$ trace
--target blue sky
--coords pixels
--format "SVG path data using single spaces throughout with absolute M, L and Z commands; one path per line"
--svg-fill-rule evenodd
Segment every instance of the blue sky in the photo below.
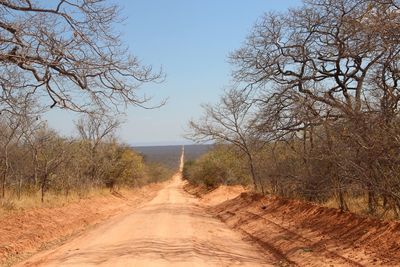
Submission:
M 144 64 L 150 64 L 157 68 L 162 67 L 167 76 L 166 81 L 161 84 L 150 84 L 142 87 L 141 93 L 154 96 L 153 104 L 167 97 L 168 103 L 162 108 L 153 110 L 145 110 L 133 107 L 128 108 L 124 124 L 118 132 L 118 136 L 126 143 L 137 145 L 179 144 L 187 142 L 183 137 L 189 119 L 201 116 L 201 104 L 216 102 L 221 94 L 224 87 L 230 83 L 231 67 L 227 61 L 229 53 L 240 47 L 256 20 L 269 11 L 282 11 L 300 4 L 300 0 L 181 0 L 119 0 L 122 10 L 122 15 L 128 19 L 117 29 L 122 32 L 124 41 L 128 44 L 132 53 L 140 58 Z M 50 125 L 66 135 L 74 134 L 73 120 L 77 118 L 75 114 L 58 111 L 52 111 L 45 116 Z

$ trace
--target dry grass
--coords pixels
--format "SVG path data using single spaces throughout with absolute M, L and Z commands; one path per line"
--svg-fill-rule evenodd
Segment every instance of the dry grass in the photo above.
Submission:
M 349 197 L 345 199 L 348 207 L 351 212 L 359 214 L 368 214 L 368 210 L 366 208 L 367 199 L 364 197 Z M 339 208 L 338 203 L 338 201 L 333 197 L 329 199 L 329 200 L 322 204 L 322 205 L 326 207 L 338 209 Z
M 11 213 L 38 208 L 45 208 L 60 207 L 70 203 L 78 202 L 79 200 L 84 199 L 90 198 L 98 196 L 105 196 L 111 194 L 109 189 L 101 188 L 96 189 L 92 189 L 84 193 L 78 192 L 72 192 L 67 195 L 57 193 L 49 192 L 46 194 L 43 204 L 41 201 L 41 197 L 40 192 L 33 194 L 24 194 L 19 198 L 13 195 L 0 200 L 0 217 L 8 215 Z M 126 189 L 121 189 L 124 191 Z
M 389 220 L 397 220 L 399 219 L 396 215 L 392 210 L 384 209 L 383 207 L 383 203 L 377 203 L 379 204 L 377 208 L 376 214 L 370 214 L 367 207 L 368 200 L 366 196 L 360 196 L 356 197 L 352 196 L 347 196 L 346 198 L 346 202 L 350 212 L 361 215 L 376 217 L 380 219 Z M 329 199 L 329 200 L 322 204 L 322 206 L 338 209 L 339 208 L 337 202 L 338 201 L 334 198 Z

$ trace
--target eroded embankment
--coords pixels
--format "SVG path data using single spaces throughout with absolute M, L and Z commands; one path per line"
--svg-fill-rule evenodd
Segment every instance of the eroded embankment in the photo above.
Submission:
M 400 222 L 391 222 L 360 216 L 330 208 L 322 207 L 315 204 L 275 197 L 265 197 L 245 191 L 233 199 L 231 193 L 228 201 L 209 206 L 209 211 L 231 227 L 247 235 L 284 262 L 294 265 L 304 266 L 400 266 Z M 207 199 L 209 193 L 206 193 L 201 197 Z M 219 189 L 218 195 L 223 195 L 223 190 Z M 211 193 L 216 194 L 214 190 Z
M 135 207 L 155 197 L 158 191 L 163 187 L 162 184 L 151 184 L 141 188 L 124 191 L 124 194 L 116 193 L 83 199 L 60 207 L 31 209 L 26 211 L 16 212 L 4 217 L 0 218 L 0 266 L 11 264 L 25 258 L 38 251 L 56 245 L 87 228 L 103 221 L 110 217 Z

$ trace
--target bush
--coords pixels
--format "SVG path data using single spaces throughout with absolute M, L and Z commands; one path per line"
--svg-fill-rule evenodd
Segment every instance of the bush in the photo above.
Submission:
M 246 185 L 250 183 L 250 177 L 245 164 L 238 153 L 227 146 L 217 146 L 197 160 L 193 161 L 189 161 L 185 163 L 183 171 L 183 178 L 187 180 L 192 184 L 199 185 L 204 185 L 209 188 L 214 188 L 222 184 L 229 185 L 241 184 Z
M 148 179 L 148 181 L 146 182 L 153 183 L 162 182 L 168 180 L 173 175 L 174 171 L 170 168 L 162 164 L 158 163 L 150 163 L 146 164 L 146 171 Z

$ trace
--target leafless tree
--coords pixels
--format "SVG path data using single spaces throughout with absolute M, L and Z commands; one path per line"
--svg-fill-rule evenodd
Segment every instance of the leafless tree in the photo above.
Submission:
M 36 102 L 30 97 L 20 95 L 13 98 L 13 103 L 19 102 L 19 104 L 15 106 L 8 106 L 12 109 L 5 109 L 2 113 L 0 119 L 0 135 L 1 151 L 2 173 L 2 191 L 1 195 L 4 199 L 5 195 L 5 185 L 8 178 L 9 172 L 11 167 L 10 164 L 10 159 L 9 150 L 11 146 L 16 146 L 28 130 L 31 123 L 37 119 L 37 114 L 38 110 L 34 106 Z
M 66 141 L 65 139 L 59 137 L 55 131 L 47 128 L 48 127 L 42 127 L 36 134 L 36 145 L 38 157 L 38 166 L 39 178 L 41 197 L 41 201 L 44 202 L 45 193 L 49 189 L 50 185 L 49 184 L 54 174 L 56 174 L 59 167 L 65 160 Z
M 158 82 L 163 80 L 163 73 L 153 71 L 152 67 L 142 65 L 139 59 L 129 54 L 128 49 L 122 42 L 121 38 L 115 27 L 121 20 L 118 6 L 107 0 L 70 0 L 45 1 L 31 0 L 0 0 L 0 71 L 1 101 L 10 102 L 13 95 L 18 92 L 27 95 L 34 95 L 38 98 L 50 100 L 49 107 L 59 107 L 79 111 L 90 112 L 94 109 L 113 109 L 120 110 L 123 105 L 130 104 L 142 106 L 150 99 L 146 97 L 140 97 L 137 91 L 141 84 L 148 82 Z M 13 102 L 9 107 L 17 104 Z
M 264 194 L 264 187 L 261 181 L 256 174 L 254 159 L 255 153 L 262 147 L 262 143 L 258 137 L 255 125 L 254 114 L 254 102 L 249 94 L 237 89 L 231 89 L 222 96 L 220 102 L 215 105 L 203 105 L 204 116 L 197 121 L 190 121 L 189 126 L 191 131 L 187 138 L 197 141 L 212 141 L 232 144 L 243 152 L 247 158 L 253 183 L 255 190 L 260 189 Z
M 372 1 L 344 0 L 333 1 L 325 0 L 305 0 L 303 6 L 292 9 L 284 13 L 268 13 L 255 25 L 244 46 L 231 55 L 231 61 L 235 66 L 234 79 L 245 86 L 248 91 L 257 88 L 260 107 L 258 128 L 267 139 L 272 135 L 278 140 L 284 140 L 289 137 L 303 138 L 303 152 L 304 164 L 310 168 L 306 176 L 313 177 L 311 162 L 328 162 L 332 182 L 337 184 L 342 209 L 347 207 L 343 200 L 343 190 L 348 179 L 361 183 L 368 191 L 368 203 L 370 212 L 374 212 L 377 204 L 377 194 L 385 194 L 387 172 L 392 173 L 398 163 L 398 154 L 392 152 L 399 147 L 397 127 L 399 110 L 400 90 L 399 86 L 400 24 L 399 2 L 395 0 Z M 315 138 L 320 142 L 317 150 L 312 151 Z M 391 191 L 391 195 L 397 199 L 397 189 Z
M 21 122 L 18 116 L 16 120 L 14 116 L 2 116 L 1 121 L 0 139 L 2 151 L 1 159 L 2 165 L 1 171 L 2 175 L 1 180 L 1 197 L 4 198 L 5 196 L 5 188 L 10 169 L 10 158 L 9 154 L 10 146 L 14 143 L 12 142 L 17 142 L 21 135 L 19 131 L 20 130 Z
M 376 84 L 369 81 L 375 80 L 377 73 L 387 83 L 389 79 L 393 79 L 395 75 L 388 73 L 394 68 L 393 57 L 399 54 L 400 45 L 392 40 L 398 36 L 400 14 L 394 1 L 370 1 L 342 0 L 338 1 L 318 0 L 308 0 L 303 7 L 281 14 L 268 14 L 255 26 L 244 47 L 232 54 L 231 60 L 237 67 L 234 77 L 238 80 L 253 84 L 273 84 L 291 88 L 295 91 L 318 102 L 322 105 L 330 107 L 324 115 L 335 116 L 342 114 L 352 118 L 367 108 L 366 99 L 371 91 L 376 90 Z M 397 89 L 392 86 L 391 92 L 398 94 Z M 386 73 L 389 77 L 382 77 L 382 72 Z M 394 86 L 396 81 L 390 80 Z
M 76 122 L 76 126 L 78 130 L 80 136 L 83 141 L 88 143 L 89 147 L 90 161 L 89 175 L 94 182 L 97 174 L 97 158 L 96 160 L 99 145 L 103 142 L 105 138 L 113 134 L 115 130 L 119 127 L 120 123 L 121 122 L 116 119 L 108 116 L 96 114 L 85 114 L 81 119 Z
M 40 119 L 38 115 L 34 118 L 28 119 L 26 122 L 24 129 L 23 136 L 23 140 L 25 144 L 29 147 L 29 152 L 31 156 L 32 161 L 32 167 L 31 165 L 33 172 L 32 179 L 34 183 L 34 185 L 38 185 L 39 180 L 38 177 L 38 157 L 39 143 L 37 139 L 37 134 L 43 127 L 47 127 L 46 123 L 41 120 Z

